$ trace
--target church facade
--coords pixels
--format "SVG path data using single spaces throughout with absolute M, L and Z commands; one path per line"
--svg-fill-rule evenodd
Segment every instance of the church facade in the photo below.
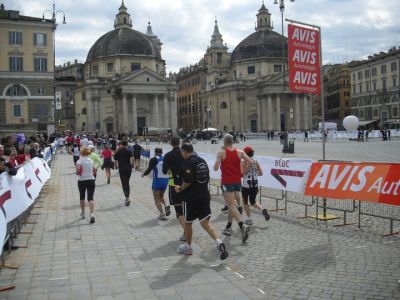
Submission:
M 135 135 L 144 133 L 147 128 L 170 128 L 174 133 L 177 129 L 177 106 L 176 102 L 177 88 L 175 81 L 166 77 L 165 63 L 161 55 L 161 48 L 162 44 L 153 31 L 149 22 L 146 34 L 132 29 L 132 20 L 123 1 L 114 22 L 114 29 L 100 37 L 90 49 L 84 67 L 84 83 L 75 90 L 75 100 L 76 128 L 79 130 L 95 132 L 115 132 Z

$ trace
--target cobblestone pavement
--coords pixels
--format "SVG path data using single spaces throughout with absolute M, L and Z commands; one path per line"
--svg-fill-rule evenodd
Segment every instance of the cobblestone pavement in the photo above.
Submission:
M 103 173 L 98 177 L 95 198 L 97 202 L 96 224 L 90 226 L 87 220 L 79 220 L 79 204 L 76 177 L 73 173 L 72 158 L 66 155 L 58 155 L 53 166 L 53 176 L 44 189 L 41 207 L 33 211 L 41 213 L 30 217 L 38 222 L 23 229 L 33 231 L 33 235 L 19 235 L 17 241 L 18 245 L 28 244 L 28 249 L 20 248 L 7 257 L 6 264 L 19 266 L 18 270 L 1 270 L 0 285 L 16 284 L 15 290 L 0 294 L 0 298 L 15 299 L 230 299 L 400 299 L 400 286 L 397 282 L 400 277 L 400 241 L 398 237 L 382 237 L 388 229 L 388 221 L 363 216 L 361 230 L 354 226 L 334 227 L 342 223 L 343 219 L 325 223 L 309 219 L 297 219 L 304 214 L 304 207 L 289 202 L 287 212 L 271 212 L 271 219 L 267 224 L 260 214 L 254 212 L 249 241 L 243 246 L 240 241 L 238 228 L 235 223 L 233 237 L 224 237 L 230 256 L 222 265 L 217 258 L 214 242 L 196 225 L 194 231 L 194 254 L 189 258 L 176 254 L 180 232 L 176 220 L 171 217 L 165 222 L 155 220 L 156 212 L 150 192 L 150 178 L 141 178 L 136 171 L 131 179 L 133 204 L 127 208 L 122 205 L 123 199 L 118 176 L 113 175 L 111 185 L 106 185 Z M 212 222 L 220 232 L 226 221 L 226 214 L 220 213 L 223 203 L 220 195 L 215 195 L 212 202 L 213 214 Z M 275 207 L 275 202 L 264 198 L 262 204 L 271 209 Z M 348 222 L 355 221 L 356 216 L 349 214 Z

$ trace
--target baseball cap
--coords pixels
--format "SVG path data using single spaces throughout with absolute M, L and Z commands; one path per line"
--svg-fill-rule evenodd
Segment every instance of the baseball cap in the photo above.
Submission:
M 254 154 L 254 151 L 252 147 L 248 146 L 247 146 L 242 150 L 247 154 L 253 152 Z

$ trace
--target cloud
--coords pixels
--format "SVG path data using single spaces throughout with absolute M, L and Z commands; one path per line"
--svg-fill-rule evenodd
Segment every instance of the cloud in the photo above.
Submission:
M 215 17 L 218 19 L 219 29 L 230 51 L 242 40 L 254 31 L 255 18 L 262 1 L 224 0 L 125 0 L 125 4 L 133 19 L 133 28 L 142 32 L 146 31 L 147 22 L 151 21 L 153 32 L 164 42 L 162 56 L 166 61 L 168 71 L 177 71 L 181 67 L 196 63 L 203 57 L 212 35 Z M 396 0 L 300 0 L 294 2 L 286 1 L 284 17 L 322 26 L 324 62 L 334 63 L 365 58 L 369 55 L 381 51 L 386 51 L 394 45 L 400 46 L 400 6 Z M 120 0 L 64 0 L 56 2 L 57 9 L 62 9 L 66 13 L 67 24 L 58 26 L 56 34 L 56 48 L 57 64 L 77 59 L 83 63 L 91 46 L 100 36 L 113 29 L 113 21 L 120 5 Z M 20 10 L 21 14 L 41 17 L 44 10 L 52 8 L 52 0 L 30 0 L 28 6 L 25 0 L 4 0 L 6 9 Z M 273 4 L 273 0 L 266 0 L 265 4 L 271 13 L 275 31 L 281 33 L 281 19 L 279 7 Z M 47 19 L 51 16 L 47 13 Z

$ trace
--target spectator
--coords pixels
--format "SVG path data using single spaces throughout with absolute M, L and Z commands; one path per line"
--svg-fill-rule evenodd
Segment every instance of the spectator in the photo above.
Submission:
M 15 148 L 15 137 L 12 135 L 10 135 L 6 137 L 4 147 L 4 154 L 5 156 L 9 156 L 11 153 L 11 148 Z
M 36 157 L 43 158 L 43 155 L 42 155 L 40 147 L 38 143 L 34 143 L 33 148 L 31 148 L 30 153 L 29 152 L 31 158 L 32 158 Z
M 28 157 L 25 152 L 25 145 L 23 144 L 19 144 L 16 150 L 17 156 L 16 160 L 17 158 L 18 165 L 21 165 L 25 162 Z M 15 149 L 14 147 L 13 149 Z
M 13 176 L 17 174 L 17 169 L 11 165 L 6 161 L 4 157 L 0 157 L 0 174 L 6 172 L 11 176 Z

